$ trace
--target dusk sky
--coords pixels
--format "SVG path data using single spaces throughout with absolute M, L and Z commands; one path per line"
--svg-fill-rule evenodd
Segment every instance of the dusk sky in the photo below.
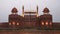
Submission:
M 42 12 L 45 7 L 49 8 L 50 12 L 51 15 L 52 13 L 53 18 L 53 22 L 60 22 L 60 0 L 0 0 L 0 22 L 8 22 L 8 17 L 10 13 L 11 15 L 11 11 L 13 7 L 16 7 L 18 10 L 18 14 L 21 15 L 22 15 L 22 7 L 24 4 L 25 10 L 25 11 L 28 10 L 34 10 L 35 12 L 37 4 L 39 8 L 38 13 L 39 11 L 39 16 L 43 14 L 43 12 Z

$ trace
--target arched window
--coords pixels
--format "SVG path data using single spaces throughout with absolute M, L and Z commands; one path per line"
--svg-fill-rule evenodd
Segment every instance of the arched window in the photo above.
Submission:
M 19 23 L 16 24 L 19 25 Z
M 40 23 L 43 25 L 44 25 L 44 22 Z
M 15 22 L 12 22 L 13 25 L 15 25 Z
M 11 25 L 11 23 L 8 24 Z
M 52 22 L 50 22 L 50 25 L 52 25 Z
M 48 25 L 48 22 L 44 23 L 47 25 Z

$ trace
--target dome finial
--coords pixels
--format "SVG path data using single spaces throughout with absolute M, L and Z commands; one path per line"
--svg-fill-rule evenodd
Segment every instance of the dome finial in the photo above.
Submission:
M 19 11 L 14 7 L 11 12 L 13 13 L 17 13 Z
M 48 7 L 44 8 L 43 12 L 45 13 L 49 13 L 50 12 L 48 8 L 46 8 Z

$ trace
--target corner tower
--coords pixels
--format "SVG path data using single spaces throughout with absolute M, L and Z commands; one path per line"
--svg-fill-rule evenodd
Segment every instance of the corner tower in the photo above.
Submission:
M 41 20 L 41 27 L 45 28 L 49 28 L 52 27 L 52 15 L 48 13 L 50 12 L 48 8 L 46 8 L 48 7 L 44 8 L 43 13 L 44 14 L 40 16 Z
M 18 25 L 20 24 L 16 22 L 19 22 L 19 15 L 17 14 L 18 10 L 14 7 L 11 11 L 13 13 L 9 15 L 9 25 Z

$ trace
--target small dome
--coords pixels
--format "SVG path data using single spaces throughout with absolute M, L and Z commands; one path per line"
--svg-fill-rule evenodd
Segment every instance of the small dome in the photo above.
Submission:
M 48 8 L 44 8 L 43 12 L 45 13 L 49 13 L 49 9 Z
M 13 13 L 17 13 L 19 11 L 14 7 L 11 12 Z

